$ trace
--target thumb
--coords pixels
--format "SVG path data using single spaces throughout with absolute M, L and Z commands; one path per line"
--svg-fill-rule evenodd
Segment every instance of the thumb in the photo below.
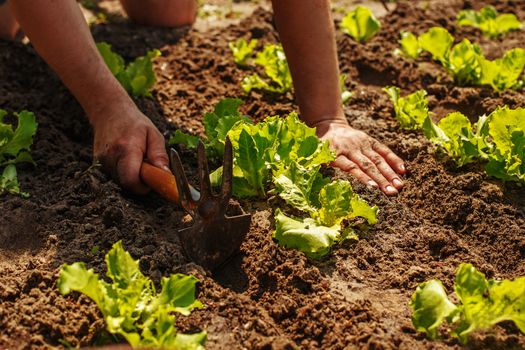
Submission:
M 155 128 L 149 128 L 147 136 L 147 145 L 146 156 L 149 162 L 153 165 L 159 168 L 169 171 L 169 159 L 166 151 L 164 138 L 160 132 Z

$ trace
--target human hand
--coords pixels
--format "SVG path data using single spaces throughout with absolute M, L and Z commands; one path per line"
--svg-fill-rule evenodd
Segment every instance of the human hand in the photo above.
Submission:
M 124 107 L 109 106 L 107 110 L 100 113 L 95 118 L 91 118 L 94 131 L 94 141 L 93 150 L 94 158 L 100 162 L 104 168 L 122 187 L 138 194 L 145 194 L 150 189 L 141 181 L 140 171 L 143 161 L 146 157 L 149 163 L 157 167 L 169 170 L 168 166 L 169 162 L 165 147 L 164 137 L 147 117 L 139 111 L 135 104 Z
M 331 146 L 336 152 L 336 159 L 332 165 L 350 173 L 360 181 L 371 186 L 378 187 L 387 195 L 395 195 L 403 187 L 403 183 L 398 174 L 404 174 L 406 170 L 402 159 L 392 152 L 389 148 L 360 130 L 355 129 L 349 126 L 345 120 L 325 120 L 315 124 L 317 134 L 321 139 L 328 140 Z

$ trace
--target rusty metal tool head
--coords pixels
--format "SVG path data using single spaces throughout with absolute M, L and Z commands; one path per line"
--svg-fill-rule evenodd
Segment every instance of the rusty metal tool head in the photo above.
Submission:
M 175 150 L 171 149 L 170 154 L 170 160 L 173 176 L 165 171 L 144 163 L 141 170 L 142 179 L 155 190 L 169 200 L 178 204 L 192 217 L 192 225 L 178 231 L 179 238 L 188 257 L 197 263 L 212 270 L 221 265 L 238 250 L 249 228 L 252 216 L 243 212 L 239 215 L 231 216 L 226 215 L 232 193 L 233 179 L 233 155 L 231 141 L 227 138 L 225 142 L 225 146 L 221 188 L 218 193 L 214 193 L 211 185 L 204 144 L 200 142 L 198 146 L 198 170 L 200 186 L 198 191 L 188 183 L 179 155 Z M 152 172 L 164 171 L 163 177 L 167 173 L 172 177 L 163 182 L 161 188 L 159 183 L 154 183 Z

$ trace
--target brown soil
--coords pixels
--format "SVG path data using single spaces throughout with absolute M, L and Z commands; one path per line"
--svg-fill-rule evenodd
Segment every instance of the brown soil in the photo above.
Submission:
M 12 111 L 26 109 L 36 112 L 39 124 L 33 153 L 37 168 L 19 168 L 22 189 L 32 194 L 28 200 L 6 195 L 0 201 L 0 348 L 19 349 L 63 347 L 65 341 L 74 347 L 116 342 L 104 336 L 102 319 L 92 301 L 77 294 L 64 298 L 57 292 L 55 283 L 60 264 L 83 261 L 100 273 L 104 272 L 103 256 L 119 238 L 134 257 L 139 258 L 141 269 L 158 283 L 161 277 L 175 272 L 194 273 L 201 279 L 198 296 L 207 307 L 177 321 L 184 332 L 206 329 L 209 334 L 208 349 L 439 349 L 460 348 L 452 337 L 431 342 L 412 328 L 407 303 L 417 284 L 432 277 L 440 277 L 450 291 L 455 270 L 461 262 L 470 262 L 490 277 L 511 278 L 525 274 L 525 191 L 521 187 L 489 179 L 478 166 L 456 169 L 441 158 L 419 134 L 400 130 L 392 115 L 391 102 L 380 88 L 394 83 L 407 93 L 423 87 L 429 92 L 430 106 L 438 118 L 456 109 L 474 118 L 504 103 L 512 107 L 525 106 L 523 92 L 506 92 L 499 95 L 486 88 L 455 87 L 437 64 L 393 56 L 401 28 L 419 33 L 436 24 L 448 28 L 458 40 L 466 37 L 480 44 L 488 56 L 497 57 L 506 49 L 525 45 L 524 32 L 513 33 L 493 42 L 482 37 L 477 30 L 455 26 L 455 15 L 460 9 L 492 3 L 501 11 L 512 11 L 525 20 L 525 1 L 400 1 L 395 9 L 382 19 L 382 30 L 364 46 L 338 33 L 338 45 L 342 71 L 348 74 L 354 96 L 345 111 L 350 122 L 388 145 L 407 161 L 406 187 L 398 197 L 389 198 L 352 181 L 358 193 L 381 208 L 379 225 L 361 234 L 363 239 L 336 247 L 331 255 L 319 262 L 306 259 L 301 252 L 283 249 L 272 241 L 271 210 L 267 202 L 243 201 L 242 205 L 253 214 L 252 227 L 241 248 L 242 253 L 214 276 L 184 258 L 174 231 L 182 225 L 182 213 L 153 194 L 140 198 L 123 192 L 96 167 L 91 167 L 91 133 L 81 108 L 29 45 L 0 41 L 0 107 Z M 270 13 L 260 9 L 237 25 L 201 32 L 136 27 L 123 20 L 92 26 L 95 39 L 108 41 L 128 59 L 155 47 L 163 51 L 155 66 L 159 79 L 151 98 L 137 100 L 138 105 L 166 135 L 178 128 L 196 133 L 202 132 L 201 117 L 223 96 L 241 96 L 239 84 L 245 72 L 234 66 L 227 43 L 237 37 L 258 38 L 261 43 L 277 41 Z M 509 322 L 472 337 L 469 349 L 524 349 L 525 337 Z M 258 119 L 270 114 L 283 114 L 297 109 L 291 96 L 252 95 L 245 98 L 244 112 Z M 187 152 L 183 158 L 189 172 L 194 171 L 195 157 Z

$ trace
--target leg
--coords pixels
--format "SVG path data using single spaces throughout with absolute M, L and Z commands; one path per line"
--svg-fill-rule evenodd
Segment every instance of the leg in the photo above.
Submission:
M 193 24 L 195 20 L 197 9 L 197 5 L 196 0 L 120 0 L 122 5 L 130 19 L 140 24 L 145 25 L 167 27 L 176 27 Z
M 12 13 L 10 6 L 8 2 L 4 0 L 0 0 L 0 38 L 5 39 L 14 39 L 19 29 L 19 25 Z

